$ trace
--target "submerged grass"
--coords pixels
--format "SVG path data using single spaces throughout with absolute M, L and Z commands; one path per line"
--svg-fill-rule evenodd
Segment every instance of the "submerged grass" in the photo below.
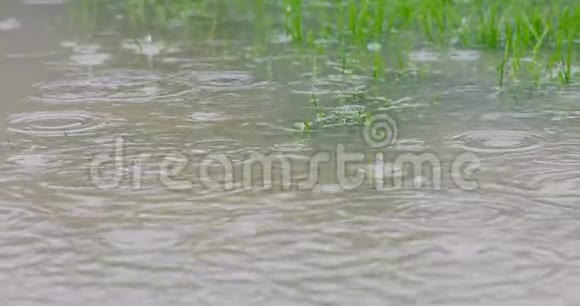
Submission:
M 123 27 L 130 27 L 132 32 L 146 35 L 159 32 L 178 33 L 194 43 L 200 39 L 212 40 L 226 37 L 248 35 L 242 40 L 255 43 L 252 50 L 255 57 L 275 53 L 291 44 L 291 49 L 300 51 L 297 59 L 302 60 L 305 67 L 310 67 L 314 76 L 328 65 L 338 68 L 345 75 L 366 74 L 379 81 L 410 80 L 424 73 L 425 66 L 410 61 L 410 52 L 423 49 L 434 50 L 443 53 L 453 49 L 476 50 L 486 54 L 496 54 L 497 85 L 504 93 L 548 85 L 565 85 L 575 81 L 574 68 L 580 45 L 580 2 L 575 0 L 311 0 L 77 0 L 72 2 L 78 20 L 113 20 Z M 323 107 L 314 92 L 310 100 L 314 111 L 314 118 L 299 123 L 297 127 L 302 133 L 309 134 L 320 126 L 350 123 L 365 124 L 372 115 L 372 107 L 358 112 L 331 112 Z M 101 18 L 105 11 L 123 18 Z M 271 62 L 266 60 L 270 76 L 272 72 Z M 89 22 L 91 29 L 98 26 Z M 365 100 L 372 99 L 370 92 Z M 318 60 L 320 55 L 327 60 Z
M 435 47 L 446 49 L 450 47 L 504 51 L 498 66 L 499 86 L 505 85 L 507 78 L 510 80 L 526 74 L 520 74 L 522 69 L 521 60 L 529 57 L 533 59 L 525 72 L 533 71 L 537 81 L 539 73 L 536 65 L 544 65 L 547 72 L 557 67 L 559 71 L 557 79 L 562 83 L 570 83 L 573 77 L 571 67 L 575 59 L 580 22 L 580 6 L 574 1 L 561 1 L 544 2 L 524 0 L 476 0 L 468 1 L 434 0 L 397 0 L 388 2 L 384 0 L 342 0 L 332 5 L 320 8 L 297 1 L 288 2 L 288 11 L 294 13 L 285 17 L 293 22 L 298 19 L 313 28 L 320 38 L 330 33 L 335 33 L 333 37 L 340 47 L 360 48 L 373 44 L 391 44 L 390 51 L 402 41 L 411 39 L 415 44 L 428 43 Z M 287 29 L 292 33 L 291 37 L 301 37 L 304 26 L 295 26 Z M 372 72 L 376 76 L 380 75 L 377 68 L 382 62 L 375 59 Z M 319 16 L 329 16 L 321 22 L 316 22 Z M 304 17 L 306 10 L 310 19 Z
M 282 32 L 298 47 L 325 54 L 341 63 L 344 72 L 352 68 L 353 59 L 358 63 L 363 56 L 369 67 L 354 67 L 360 70 L 365 69 L 376 78 L 380 78 L 389 67 L 405 68 L 409 46 L 428 46 L 444 51 L 450 48 L 464 48 L 502 52 L 497 66 L 499 87 L 524 79 L 538 84 L 547 79 L 566 84 L 573 80 L 572 66 L 579 46 L 578 39 L 580 31 L 580 4 L 574 0 L 555 0 L 551 1 L 529 0 L 316 0 L 309 1 L 301 0 L 140 0 L 115 1 L 111 0 L 77 0 L 86 18 L 87 12 L 105 6 L 119 14 L 126 16 L 132 25 L 149 29 L 178 27 L 186 33 L 203 30 L 213 34 L 217 27 L 226 28 L 231 25 L 236 32 L 240 21 L 256 25 L 253 29 L 255 36 L 262 40 L 262 50 L 268 49 L 267 41 L 274 32 Z M 522 59 L 527 63 L 522 66 Z

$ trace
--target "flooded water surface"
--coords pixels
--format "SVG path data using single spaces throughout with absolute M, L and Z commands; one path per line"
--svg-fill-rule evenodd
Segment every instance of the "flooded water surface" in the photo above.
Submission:
M 409 55 L 410 62 L 431 67 L 424 77 L 404 77 L 379 83 L 363 75 L 341 72 L 337 63 L 283 48 L 268 55 L 253 55 L 252 43 L 239 38 L 227 43 L 218 38 L 194 41 L 138 33 L 116 28 L 90 30 L 71 27 L 62 1 L 8 1 L 0 2 L 0 295 L 3 305 L 143 305 L 578 305 L 580 301 L 580 158 L 580 86 L 576 84 L 539 93 L 498 94 L 488 55 L 472 50 L 457 50 L 445 56 L 422 49 Z M 370 107 L 374 110 L 366 126 L 359 124 Z

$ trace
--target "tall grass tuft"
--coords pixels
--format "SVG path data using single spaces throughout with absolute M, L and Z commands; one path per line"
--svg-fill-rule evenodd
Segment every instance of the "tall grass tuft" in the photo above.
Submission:
M 508 79 L 531 74 L 536 82 L 554 70 L 558 71 L 555 79 L 564 84 L 572 82 L 574 77 L 572 69 L 578 49 L 578 37 L 580 33 L 580 0 L 554 0 L 550 1 L 528 0 L 321 0 L 314 1 L 290 0 L 130 0 L 123 1 L 107 0 L 96 1 L 78 0 L 82 5 L 83 18 L 88 18 L 89 7 L 106 6 L 127 17 L 132 24 L 140 28 L 160 27 L 177 18 L 186 29 L 195 30 L 199 25 L 199 16 L 211 16 L 211 34 L 242 16 L 252 16 L 254 24 L 253 31 L 264 33 L 253 36 L 266 42 L 275 29 L 284 31 L 295 45 L 316 50 L 342 63 L 342 68 L 346 71 L 351 63 L 360 62 L 359 57 L 368 57 L 362 60 L 371 66 L 364 68 L 377 78 L 393 63 L 398 67 L 403 67 L 407 45 L 416 46 L 428 44 L 443 50 L 449 47 L 477 49 L 498 53 L 498 83 L 505 87 Z M 369 50 L 368 45 L 383 46 L 382 50 Z M 260 45 L 262 50 L 268 49 L 267 42 Z M 532 58 L 523 64 L 523 58 Z

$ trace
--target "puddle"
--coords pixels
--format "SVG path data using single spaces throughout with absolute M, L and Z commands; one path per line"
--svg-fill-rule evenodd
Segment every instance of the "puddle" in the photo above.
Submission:
M 409 54 L 410 67 L 398 69 L 389 43 L 372 37 L 361 43 L 369 62 L 332 53 L 339 43 L 331 38 L 304 37 L 304 42 L 330 50 L 329 56 L 304 49 L 277 25 L 258 38 L 249 15 L 239 13 L 241 2 L 207 6 L 200 1 L 191 11 L 171 1 L 145 15 L 126 16 L 119 1 L 94 12 L 92 22 L 74 24 L 67 14 L 70 2 L 58 0 L 1 0 L 0 29 L 0 217 L 0 295 L 5 305 L 47 306 L 76 305 L 307 305 L 577 305 L 580 256 L 577 237 L 580 213 L 580 122 L 578 84 L 510 92 L 497 90 L 496 55 L 465 48 L 440 53 L 425 47 Z M 382 146 L 380 129 L 365 139 L 365 123 L 377 127 L 386 112 L 395 144 Z M 178 11 L 180 19 L 166 21 L 174 26 L 159 29 L 150 17 Z M 384 74 L 373 80 L 371 65 L 384 52 Z M 273 12 L 284 12 L 286 8 L 270 3 Z M 141 26 L 129 27 L 130 20 L 142 20 Z M 270 8 L 252 12 L 268 16 Z M 217 27 L 213 21 L 226 22 L 226 27 Z M 325 1 L 313 5 L 320 8 L 329 4 Z M 311 18 L 309 8 L 302 17 Z

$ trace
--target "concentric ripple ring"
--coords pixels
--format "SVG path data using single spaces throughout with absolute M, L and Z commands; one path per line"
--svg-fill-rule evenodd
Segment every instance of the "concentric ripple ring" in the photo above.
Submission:
M 83 111 L 39 111 L 34 112 L 15 114 L 8 117 L 9 131 L 16 133 L 34 136 L 53 137 L 63 136 L 84 135 L 91 134 L 98 130 L 105 128 L 107 125 L 107 117 Z
M 528 132 L 503 130 L 492 130 L 482 131 L 473 131 L 457 136 L 453 137 L 453 140 L 458 142 L 466 150 L 481 153 L 510 153 L 525 152 L 535 150 L 543 146 L 545 142 L 542 136 Z

